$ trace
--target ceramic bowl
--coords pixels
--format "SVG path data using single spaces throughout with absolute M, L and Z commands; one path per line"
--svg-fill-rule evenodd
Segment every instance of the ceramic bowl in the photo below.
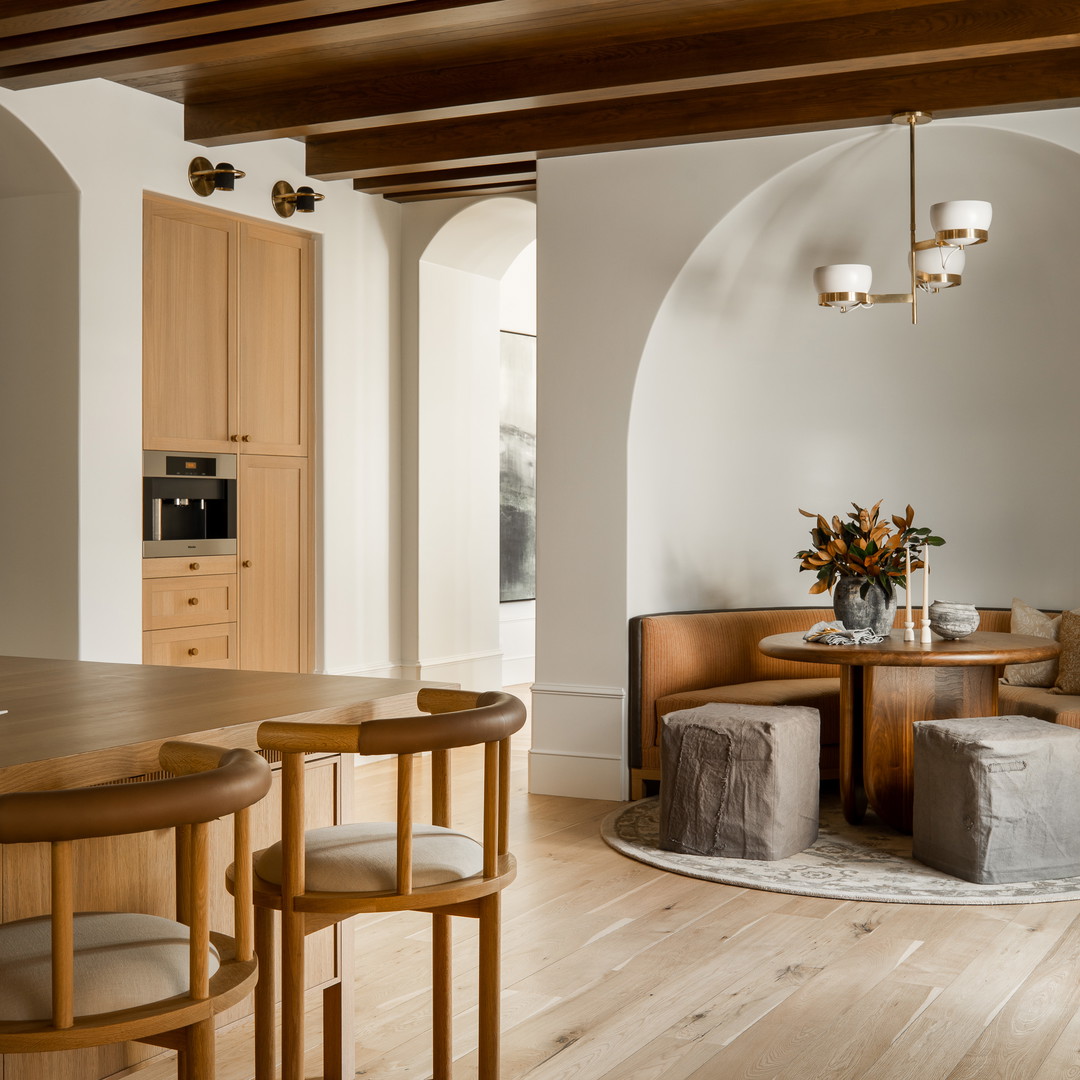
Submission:
M 934 601 L 929 607 L 930 629 L 942 637 L 948 639 L 956 639 L 964 637 L 976 630 L 979 624 L 980 616 L 975 605 L 941 601 Z

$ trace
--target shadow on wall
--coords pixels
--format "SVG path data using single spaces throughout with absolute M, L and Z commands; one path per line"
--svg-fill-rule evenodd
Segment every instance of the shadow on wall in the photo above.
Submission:
M 19 120 L 0 107 L 0 310 L 0 439 L 4 460 L 19 465 L 3 469 L 0 493 L 4 512 L 4 558 L 0 563 L 0 596 L 3 600 L 0 624 L 0 653 L 72 659 L 78 658 L 79 416 L 79 282 L 78 259 L 79 197 L 76 185 L 52 152 Z
M 799 575 L 793 554 L 803 543 L 807 525 L 797 508 L 841 514 L 854 502 L 902 507 L 908 503 L 948 541 L 936 565 L 935 598 L 1007 606 L 1014 594 L 1054 608 L 1080 601 L 1072 560 L 1064 545 L 1049 544 L 1039 559 L 1019 559 L 1008 538 L 1052 517 L 1054 535 L 1070 536 L 1080 529 L 1080 502 L 1066 497 L 1080 440 L 1074 420 L 1080 370 L 1074 362 L 1078 315 L 1072 295 L 1080 220 L 1050 210 L 1067 204 L 1080 183 L 1080 156 L 1051 143 L 1009 131 L 939 122 L 919 131 L 918 234 L 929 235 L 928 205 L 949 198 L 988 198 L 995 207 L 990 242 L 970 257 L 962 286 L 921 302 L 919 325 L 912 328 L 906 305 L 840 314 L 818 308 L 810 276 L 815 265 L 833 261 L 870 262 L 876 291 L 905 291 L 907 240 L 907 134 L 901 127 L 874 131 L 808 156 L 755 191 L 707 235 L 677 277 L 656 319 L 640 365 L 630 421 L 628 609 L 638 612 L 700 607 L 808 603 L 809 575 Z

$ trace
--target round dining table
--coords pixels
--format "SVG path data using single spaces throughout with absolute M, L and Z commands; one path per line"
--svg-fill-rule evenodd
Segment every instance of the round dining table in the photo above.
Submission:
M 980 631 L 952 641 L 935 636 L 930 643 L 903 641 L 903 630 L 894 630 L 887 639 L 871 645 L 830 645 L 805 641 L 801 631 L 762 638 L 758 647 L 765 655 L 791 660 L 840 666 L 840 783 L 843 812 L 848 823 L 860 823 L 868 804 L 882 821 L 900 831 L 911 832 L 913 795 L 913 723 L 921 720 L 998 715 L 998 681 L 1003 665 L 1042 661 L 1059 655 L 1059 643 L 1046 638 Z

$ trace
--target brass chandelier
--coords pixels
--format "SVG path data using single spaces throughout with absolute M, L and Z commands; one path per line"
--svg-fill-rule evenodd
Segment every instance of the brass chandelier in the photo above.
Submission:
M 891 122 L 909 127 L 909 191 L 910 245 L 909 256 L 910 292 L 894 294 L 871 294 L 872 268 L 865 264 L 835 264 L 818 267 L 813 271 L 819 306 L 836 308 L 843 312 L 880 303 L 904 303 L 910 305 L 912 325 L 917 323 L 918 295 L 920 290 L 931 293 L 960 285 L 966 257 L 965 248 L 987 242 L 992 210 L 990 202 L 970 200 L 951 201 L 933 204 L 930 209 L 930 220 L 936 234 L 932 240 L 916 241 L 915 186 L 916 180 L 915 127 L 932 121 L 932 113 L 916 111 L 894 113 Z

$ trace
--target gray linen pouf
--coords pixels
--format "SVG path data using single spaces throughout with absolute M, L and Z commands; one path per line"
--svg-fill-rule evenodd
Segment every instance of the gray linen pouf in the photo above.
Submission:
M 660 848 L 687 854 L 766 860 L 784 859 L 811 846 L 818 836 L 820 727 L 819 710 L 802 706 L 769 707 L 740 704 L 711 703 L 695 708 L 674 712 L 664 717 L 661 745 Z
M 990 884 L 1072 877 L 1080 873 L 1080 731 L 1030 717 L 1012 716 L 917 721 L 914 725 L 914 763 L 913 856 L 924 864 L 972 882 Z

